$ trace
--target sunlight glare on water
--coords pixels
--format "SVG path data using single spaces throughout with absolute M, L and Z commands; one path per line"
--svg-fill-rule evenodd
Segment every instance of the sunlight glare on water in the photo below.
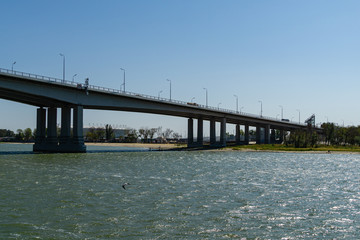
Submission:
M 8 239 L 150 239 L 220 239 L 224 238 L 263 239 L 309 239 L 360 238 L 360 200 L 359 177 L 360 155 L 328 154 L 228 152 L 97 152 L 82 154 L 0 154 L 0 239 Z M 121 187 L 125 182 L 129 182 L 125 190 Z

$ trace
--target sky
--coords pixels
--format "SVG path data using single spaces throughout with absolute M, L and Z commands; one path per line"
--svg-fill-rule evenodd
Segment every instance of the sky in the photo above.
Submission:
M 360 108 L 357 99 L 360 88 L 360 1 L 307 0 L 301 1 L 277 0 L 188 0 L 131 0 L 83 1 L 5 0 L 1 3 L 0 28 L 0 68 L 9 69 L 53 77 L 62 78 L 63 62 L 60 52 L 66 57 L 66 79 L 71 80 L 76 73 L 75 81 L 82 82 L 88 77 L 92 85 L 118 89 L 123 81 L 122 67 L 126 70 L 126 91 L 156 96 L 170 97 L 169 82 L 165 79 L 171 79 L 173 99 L 196 102 L 205 105 L 206 95 L 205 87 L 208 91 L 208 105 L 236 110 L 236 94 L 240 111 L 260 115 L 261 101 L 264 116 L 281 118 L 281 105 L 284 118 L 296 121 L 303 121 L 314 113 L 316 117 L 316 123 L 331 122 L 341 125 L 360 125 Z M 84 110 L 84 126 L 98 126 L 109 124 L 134 128 L 157 127 L 170 128 L 184 136 L 187 128 L 187 119 L 140 113 Z M 36 107 L 0 99 L 0 128 L 13 129 L 36 128 Z

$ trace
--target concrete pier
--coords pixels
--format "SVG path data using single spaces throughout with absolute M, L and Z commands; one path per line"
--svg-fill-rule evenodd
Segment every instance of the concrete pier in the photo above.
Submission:
M 240 124 L 236 124 L 236 134 L 235 132 L 236 143 L 238 146 L 241 142 L 240 139 Z
M 216 121 L 213 119 L 211 119 L 210 122 L 210 146 L 215 146 L 216 144 Z
M 226 145 L 226 118 L 222 118 L 221 120 L 220 131 L 220 145 L 221 147 L 225 147 Z
M 71 138 L 71 107 L 63 107 L 61 114 L 61 133 L 58 139 L 57 132 L 57 108 L 51 107 L 47 109 L 47 132 L 46 129 L 46 109 L 40 107 L 37 111 L 37 130 L 36 134 L 35 143 L 33 147 L 34 152 L 79 152 L 86 152 L 86 147 L 84 143 L 83 132 L 83 106 L 75 106 L 73 116 L 74 114 L 73 123 L 73 138 Z
M 196 145 L 199 146 L 203 146 L 203 120 L 204 119 L 200 118 L 198 120 L 197 136 L 197 141 Z
M 250 141 L 250 137 L 249 126 L 248 124 L 245 124 L 245 134 L 244 132 L 245 136 L 245 140 L 244 144 L 248 145 Z
M 188 147 L 192 147 L 194 146 L 193 135 L 193 120 L 194 119 L 190 118 L 188 120 L 188 141 L 187 143 Z
M 264 134 L 265 136 L 265 144 L 270 144 L 270 125 L 265 125 L 265 130 L 264 128 L 265 132 Z

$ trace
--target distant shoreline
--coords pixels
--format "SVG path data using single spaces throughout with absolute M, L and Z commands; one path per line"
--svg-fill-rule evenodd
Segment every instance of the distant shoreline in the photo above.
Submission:
M 88 146 L 102 146 L 121 147 L 125 147 L 140 148 L 159 149 L 167 150 L 168 149 L 183 148 L 184 146 L 185 145 L 173 144 L 167 144 L 149 143 L 100 143 L 86 142 L 85 145 Z
M 310 149 L 294 148 L 288 148 L 284 147 L 279 150 L 279 146 L 263 145 L 252 145 L 232 146 L 228 146 L 224 148 L 187 148 L 185 144 L 177 144 L 155 143 L 104 143 L 86 142 L 85 145 L 88 146 L 94 146 L 117 147 L 142 148 L 146 148 L 150 150 L 173 150 L 196 151 L 210 151 L 217 152 L 215 151 L 223 152 L 227 151 L 240 152 L 259 152 L 282 153 L 299 153 L 322 154 L 360 154 L 360 147 L 353 150 L 345 148 L 314 148 Z M 9 142 L 0 142 L 0 144 L 35 144 L 33 143 Z

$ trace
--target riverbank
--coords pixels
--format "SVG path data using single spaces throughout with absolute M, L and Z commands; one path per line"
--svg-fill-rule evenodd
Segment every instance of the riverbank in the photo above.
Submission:
M 84 144 L 87 146 L 102 146 L 121 147 L 141 148 L 155 149 L 160 150 L 167 150 L 172 149 L 183 148 L 187 146 L 183 144 L 171 144 L 145 143 L 92 143 L 88 142 Z
M 319 153 L 343 153 L 360 154 L 360 147 L 356 146 L 333 146 L 321 145 L 317 147 L 307 148 L 297 148 L 280 144 L 259 144 L 261 145 L 255 144 L 257 145 L 247 145 L 233 146 L 229 146 L 224 149 L 227 149 L 237 151 L 253 151 L 276 152 L 286 152 Z
M 260 144 L 240 145 L 236 146 L 232 145 L 222 148 L 211 148 L 208 146 L 193 148 L 187 148 L 186 144 L 170 144 L 148 143 L 94 143 L 88 142 L 84 145 L 89 146 L 119 147 L 140 148 L 145 148 L 151 150 L 165 150 L 169 151 L 173 150 L 178 151 L 230 151 L 253 152 L 280 152 L 317 153 L 327 154 L 332 153 L 356 154 L 360 154 L 360 147 L 356 146 L 331 146 L 321 145 L 317 147 L 311 148 L 297 148 L 289 146 L 278 144 Z M 26 143 L 6 142 L 6 144 L 35 144 L 33 143 Z
M 229 146 L 222 148 L 211 148 L 207 146 L 195 148 L 187 148 L 185 144 L 163 144 L 141 143 L 86 143 L 86 145 L 91 146 L 105 146 L 122 147 L 145 148 L 156 150 L 174 150 L 197 151 L 230 151 L 253 152 L 276 152 L 313 153 L 319 153 L 326 154 L 333 153 L 356 154 L 360 154 L 360 147 L 352 146 L 328 146 L 322 145 L 317 147 L 311 148 L 297 148 L 289 146 L 278 144 L 253 144 L 249 145 Z

